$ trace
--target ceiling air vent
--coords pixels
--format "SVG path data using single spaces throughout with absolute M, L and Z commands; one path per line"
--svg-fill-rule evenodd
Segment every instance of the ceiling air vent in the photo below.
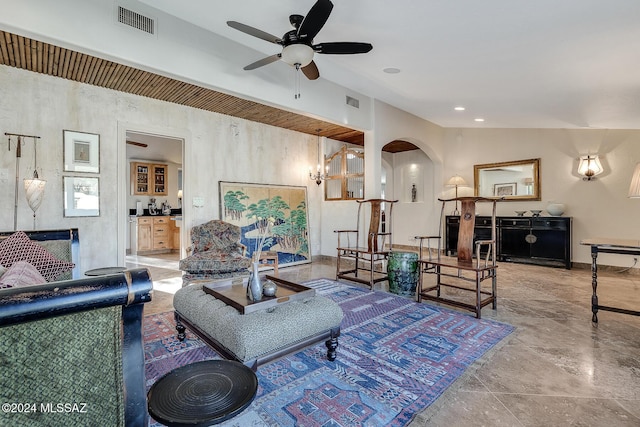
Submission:
M 356 108 L 359 108 L 359 100 L 355 98 L 351 97 L 347 95 L 346 98 L 346 104 Z
M 118 22 L 131 27 L 145 32 L 149 34 L 155 34 L 155 21 L 151 18 L 145 16 L 120 6 L 118 6 Z

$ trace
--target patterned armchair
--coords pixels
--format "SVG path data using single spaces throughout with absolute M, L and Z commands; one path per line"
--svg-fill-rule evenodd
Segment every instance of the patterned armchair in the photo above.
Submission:
M 199 279 L 226 278 L 246 275 L 251 264 L 250 259 L 245 256 L 246 248 L 240 241 L 240 227 L 220 220 L 213 220 L 204 224 L 193 227 L 190 232 L 192 245 L 189 249 L 192 254 L 181 260 L 178 268 L 186 273 L 183 277 L 183 285 L 188 285 L 191 281 Z

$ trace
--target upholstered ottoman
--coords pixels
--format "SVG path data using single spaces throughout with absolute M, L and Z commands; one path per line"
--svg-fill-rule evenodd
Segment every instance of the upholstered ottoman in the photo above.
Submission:
M 276 307 L 247 314 L 242 314 L 236 309 L 202 290 L 203 283 L 199 282 L 180 289 L 175 293 L 173 301 L 178 334 L 180 341 L 185 340 L 185 326 L 201 338 L 228 359 L 238 360 L 255 370 L 258 365 L 269 361 L 312 344 L 324 340 L 327 347 L 327 358 L 332 361 L 336 359 L 336 351 L 343 313 L 338 304 L 323 296 L 314 296 L 306 299 L 280 304 Z

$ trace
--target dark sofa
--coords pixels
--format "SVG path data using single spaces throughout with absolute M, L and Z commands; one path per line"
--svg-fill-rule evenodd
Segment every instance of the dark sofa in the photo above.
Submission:
M 148 422 L 144 369 L 144 358 L 142 332 L 143 304 L 151 300 L 152 283 L 147 269 L 132 269 L 119 274 L 59 281 L 0 290 L 0 402 L 3 406 L 0 412 L 0 425 L 25 426 L 146 426 Z M 70 243 L 75 239 L 67 232 Z

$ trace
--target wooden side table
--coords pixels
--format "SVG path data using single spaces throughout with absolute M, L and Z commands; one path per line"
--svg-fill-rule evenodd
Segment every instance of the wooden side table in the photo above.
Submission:
M 261 253 L 259 260 L 260 266 L 269 266 L 274 268 L 274 276 L 278 277 L 278 256 L 277 252 L 273 251 L 266 251 Z
M 207 426 L 220 423 L 237 415 L 250 405 L 256 394 L 258 386 L 257 376 L 250 368 L 237 361 L 221 360 L 206 360 L 182 366 L 166 374 L 152 385 L 148 393 L 148 410 L 153 419 L 167 426 L 179 427 L 194 426 Z

